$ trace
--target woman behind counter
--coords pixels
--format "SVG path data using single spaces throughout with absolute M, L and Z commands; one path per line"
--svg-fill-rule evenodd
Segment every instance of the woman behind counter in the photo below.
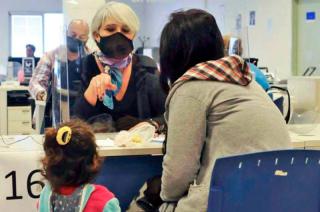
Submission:
M 117 2 L 108 2 L 98 10 L 93 19 L 91 28 L 93 37 L 99 49 L 99 50 L 87 56 L 84 63 L 83 71 L 81 75 L 83 91 L 84 95 L 78 99 L 75 105 L 75 115 L 80 118 L 88 120 L 103 114 L 109 114 L 115 122 L 117 130 L 129 129 L 140 122 L 146 121 L 158 128 L 163 124 L 163 119 L 164 105 L 166 96 L 160 87 L 158 76 L 155 63 L 152 68 L 145 63 L 146 59 L 150 61 L 152 59 L 133 54 L 133 41 L 139 28 L 139 21 L 137 16 L 133 10 L 125 4 Z
M 162 178 L 161 197 L 164 202 L 159 211 L 194 212 L 202 212 L 207 211 L 207 205 L 211 175 L 215 160 L 221 157 L 252 152 L 290 148 L 290 138 L 283 117 L 264 90 L 252 78 L 249 67 L 241 57 L 237 56 L 224 57 L 224 47 L 222 37 L 215 20 L 213 16 L 205 11 L 193 9 L 172 14 L 170 20 L 163 29 L 160 46 L 160 58 L 161 76 L 163 87 L 168 87 L 167 81 L 171 82 L 169 95 L 166 101 L 166 117 L 168 125 L 166 152 L 164 157 Z

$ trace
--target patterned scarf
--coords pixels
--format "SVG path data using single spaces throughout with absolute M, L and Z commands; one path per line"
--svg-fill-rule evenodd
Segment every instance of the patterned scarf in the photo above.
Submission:
M 249 84 L 252 80 L 252 75 L 250 69 L 248 65 L 244 60 L 244 59 L 238 56 L 234 55 L 235 56 L 229 56 L 216 60 L 209 61 L 200 63 L 190 69 L 182 75 L 179 79 L 174 82 L 173 86 L 182 82 L 190 80 L 208 80 L 226 82 L 240 85 L 245 86 Z
M 132 54 L 129 54 L 126 58 L 120 59 L 109 58 L 104 55 L 101 51 L 98 51 L 94 53 L 103 66 L 115 67 L 119 69 L 123 69 L 127 67 L 131 62 L 132 58 Z
M 105 72 L 109 74 L 111 78 L 111 82 L 116 85 L 117 89 L 115 90 L 107 90 L 103 99 L 103 104 L 107 107 L 112 110 L 114 108 L 113 97 L 114 96 L 118 93 L 122 85 L 122 74 L 120 70 L 125 68 L 131 63 L 132 59 L 132 54 L 128 55 L 126 58 L 122 59 L 115 59 L 106 57 L 102 52 L 99 51 L 94 53 L 96 57 L 102 65 L 105 71 Z

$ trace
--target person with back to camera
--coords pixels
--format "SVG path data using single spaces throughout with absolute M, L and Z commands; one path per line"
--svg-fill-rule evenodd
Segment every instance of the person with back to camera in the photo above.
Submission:
M 90 183 L 99 171 L 102 161 L 98 154 L 94 134 L 88 125 L 82 121 L 78 120 L 74 120 L 63 124 L 57 129 L 51 127 L 46 130 L 44 143 L 43 145 L 45 156 L 42 160 L 43 168 L 43 175 L 48 182 L 41 192 L 38 207 L 39 212 L 60 211 L 109 212 L 114 212 L 121 211 L 118 200 L 113 193 L 103 186 Z
M 75 106 L 75 114 L 76 116 L 89 122 L 89 120 L 103 114 L 109 114 L 116 124 L 116 130 L 126 130 L 141 122 L 147 121 L 158 129 L 163 125 L 163 119 L 164 105 L 166 96 L 160 86 L 155 62 L 154 67 L 150 72 L 143 62 L 143 56 L 133 54 L 133 40 L 138 32 L 139 26 L 139 21 L 137 16 L 133 10 L 124 3 L 116 2 L 108 2 L 99 9 L 93 18 L 91 28 L 93 37 L 99 49 L 85 58 L 82 75 L 83 89 L 83 96 L 79 98 Z
M 166 151 L 164 155 L 161 190 L 160 196 L 164 202 L 160 207 L 160 211 L 202 212 L 207 210 L 210 181 L 213 168 L 216 159 L 221 157 L 254 152 L 291 148 L 290 140 L 287 128 L 281 114 L 264 90 L 253 80 L 247 63 L 240 56 L 230 56 L 224 57 L 224 50 L 223 39 L 213 16 L 204 10 L 193 9 L 172 13 L 170 20 L 165 26 L 161 34 L 160 49 L 160 77 L 162 86 L 169 92 L 166 102 L 166 110 L 165 117 L 168 125 L 166 143 Z

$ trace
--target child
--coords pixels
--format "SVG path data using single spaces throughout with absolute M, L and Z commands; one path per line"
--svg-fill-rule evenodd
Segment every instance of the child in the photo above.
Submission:
M 100 185 L 89 184 L 98 172 L 102 161 L 99 157 L 97 151 L 97 146 L 95 142 L 95 137 L 89 126 L 85 123 L 79 120 L 74 120 L 63 124 L 58 129 L 50 128 L 46 130 L 44 145 L 45 156 L 42 160 L 43 168 L 43 175 L 49 182 L 43 189 L 40 196 L 39 207 L 39 212 L 64 211 L 105 212 L 114 212 L 121 211 L 118 200 L 115 197 L 108 189 Z

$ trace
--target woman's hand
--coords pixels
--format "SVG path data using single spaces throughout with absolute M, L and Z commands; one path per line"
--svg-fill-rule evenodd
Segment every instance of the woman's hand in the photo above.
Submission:
M 98 98 L 101 102 L 102 101 L 106 90 L 114 90 L 116 89 L 116 85 L 112 84 L 110 75 L 105 73 L 100 73 L 102 74 L 97 75 L 91 79 L 90 83 L 87 89 L 84 94 L 85 99 L 93 106 L 95 106 Z

